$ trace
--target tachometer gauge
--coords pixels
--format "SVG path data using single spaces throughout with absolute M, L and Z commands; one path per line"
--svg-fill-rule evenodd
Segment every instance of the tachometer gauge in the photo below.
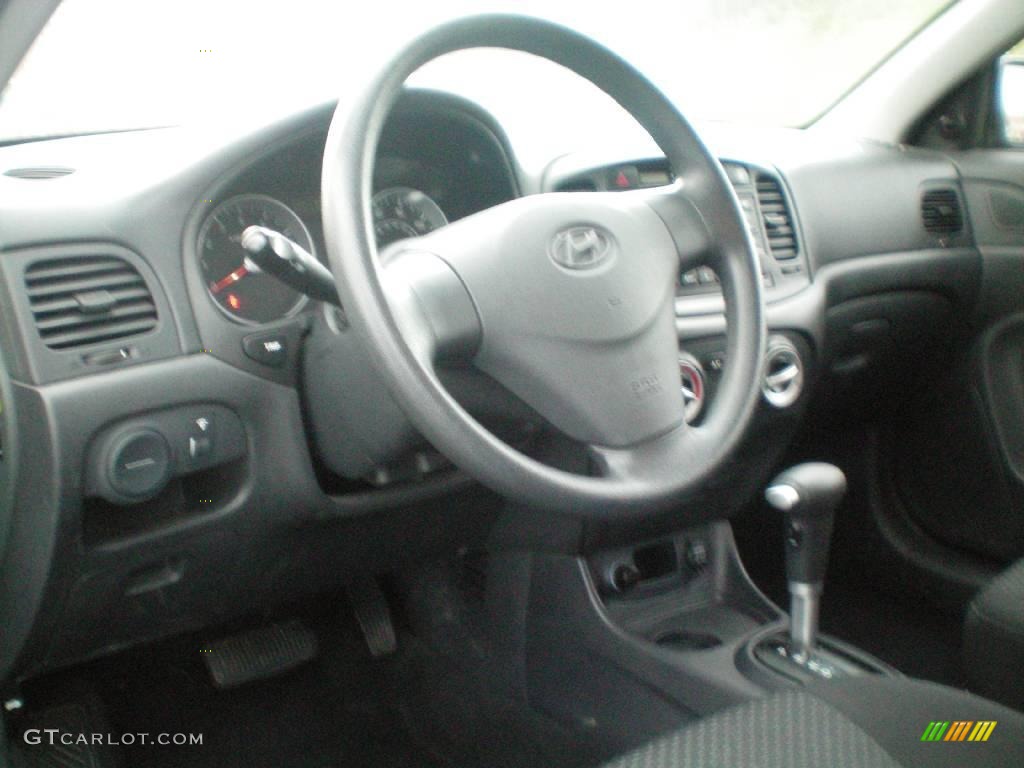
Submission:
M 393 187 L 378 192 L 372 199 L 372 210 L 377 247 L 381 248 L 399 240 L 424 235 L 447 224 L 447 218 L 435 201 L 421 191 L 406 187 Z
M 210 297 L 219 308 L 235 319 L 250 323 L 266 323 L 297 313 L 307 301 L 306 297 L 273 277 L 263 273 L 248 259 L 240 243 L 241 234 L 249 225 L 261 225 L 281 233 L 315 255 L 312 237 L 300 218 L 283 203 L 265 195 L 247 194 L 230 198 L 218 206 L 208 215 L 199 232 L 198 252 L 201 271 Z

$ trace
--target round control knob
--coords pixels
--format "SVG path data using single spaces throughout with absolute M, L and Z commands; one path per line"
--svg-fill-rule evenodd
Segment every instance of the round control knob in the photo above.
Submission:
M 799 398 L 803 390 L 804 378 L 804 366 L 799 352 L 793 343 L 783 337 L 774 337 L 769 340 L 768 350 L 765 358 L 762 382 L 762 392 L 766 401 L 775 408 L 784 409 L 793 405 Z
M 123 504 L 137 503 L 154 497 L 164 488 L 172 473 L 172 454 L 166 438 L 154 429 L 135 427 L 112 436 L 104 455 L 102 478 L 106 487 L 100 489 L 103 495 L 114 503 Z
M 686 423 L 694 423 L 702 412 L 706 396 L 706 385 L 704 371 L 699 361 L 691 355 L 681 352 L 679 359 L 679 366 L 681 381 L 681 389 L 684 401 L 684 416 Z

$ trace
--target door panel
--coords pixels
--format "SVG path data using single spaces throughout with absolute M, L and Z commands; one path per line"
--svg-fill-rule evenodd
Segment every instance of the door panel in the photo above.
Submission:
M 952 363 L 917 410 L 893 434 L 892 453 L 897 486 L 911 518 L 933 538 L 964 551 L 1002 563 L 1024 556 L 1024 151 L 1012 149 L 981 149 L 951 154 L 962 174 L 967 211 L 983 263 L 982 289 L 974 323 L 976 334 L 966 358 Z

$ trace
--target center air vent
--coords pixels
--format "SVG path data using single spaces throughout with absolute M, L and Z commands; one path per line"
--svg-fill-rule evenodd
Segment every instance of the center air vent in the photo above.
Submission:
M 963 227 L 963 220 L 959 198 L 956 191 L 950 188 L 928 190 L 922 197 L 921 208 L 923 222 L 925 230 L 933 234 L 946 235 L 960 232 Z
M 756 191 L 771 254 L 776 259 L 782 261 L 794 259 L 798 254 L 798 247 L 791 214 L 786 202 L 781 185 L 777 179 L 765 174 L 757 174 Z
M 152 295 L 140 273 L 125 260 L 114 256 L 89 255 L 85 256 L 50 259 L 33 262 L 24 272 L 28 299 L 38 332 L 46 345 L 52 349 L 69 349 L 146 333 L 157 326 L 157 312 Z

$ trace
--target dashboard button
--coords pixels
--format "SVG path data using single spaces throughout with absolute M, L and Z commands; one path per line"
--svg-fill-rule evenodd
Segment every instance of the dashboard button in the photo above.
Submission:
M 640 179 L 639 172 L 636 166 L 628 165 L 611 169 L 608 175 L 608 185 L 609 189 L 626 190 L 636 188 L 640 186 Z
M 705 285 L 719 283 L 718 278 L 715 272 L 710 267 L 703 266 L 698 269 L 698 276 L 700 284 Z
M 283 333 L 273 332 L 247 336 L 243 340 L 243 349 L 246 355 L 257 362 L 270 367 L 279 368 L 283 367 L 287 360 L 287 336 Z
M 212 454 L 213 446 L 212 441 L 209 437 L 197 436 L 190 436 L 188 439 L 188 452 L 190 461 L 194 463 L 199 463 L 205 460 Z
M 188 465 L 192 470 L 203 468 L 213 458 L 215 446 L 215 419 L 212 412 L 191 413 L 188 418 L 188 432 L 186 448 Z

